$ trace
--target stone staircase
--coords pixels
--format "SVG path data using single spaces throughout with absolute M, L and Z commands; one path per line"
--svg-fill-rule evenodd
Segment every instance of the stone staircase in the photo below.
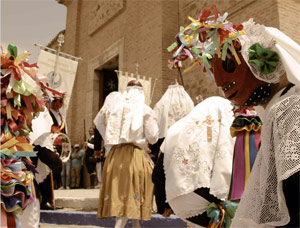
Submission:
M 73 189 L 69 190 L 54 190 L 55 201 L 55 205 L 64 207 L 61 209 L 57 209 L 53 211 L 45 210 L 41 210 L 41 217 L 40 222 L 46 224 L 74 225 L 81 226 L 89 226 L 110 227 L 114 227 L 115 219 L 111 218 L 102 220 L 97 219 L 96 216 L 98 204 L 99 193 L 99 189 Z M 150 221 L 140 221 L 141 227 L 153 227 L 157 228 L 164 227 L 179 227 L 186 228 L 187 224 L 177 216 L 170 216 L 169 218 L 165 218 L 162 216 L 157 214 L 153 214 Z M 132 227 L 132 223 L 129 219 L 125 227 Z

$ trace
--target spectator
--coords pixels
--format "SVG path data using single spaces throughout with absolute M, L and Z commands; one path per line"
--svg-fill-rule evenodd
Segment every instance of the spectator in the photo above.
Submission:
M 71 174 L 72 182 L 71 187 L 74 188 L 79 188 L 80 184 L 80 174 L 82 166 L 82 162 L 83 152 L 80 147 L 79 144 L 75 144 L 74 147 L 73 151 L 71 155 Z
M 68 159 L 66 161 L 66 158 L 63 162 L 63 166 L 61 174 L 62 184 L 62 186 L 58 189 L 70 189 L 70 176 L 71 166 L 71 162 L 70 158 Z
M 90 180 L 90 188 L 94 188 L 95 183 L 96 171 L 96 159 L 94 155 L 94 128 L 90 126 L 89 133 L 90 136 L 87 142 L 85 142 L 87 148 L 85 154 L 85 159 L 87 170 L 89 174 Z
M 96 188 L 100 188 L 101 183 L 102 179 L 102 170 L 104 163 L 104 143 L 102 138 L 99 132 L 95 128 L 95 136 L 96 138 L 96 133 L 99 134 L 100 145 L 101 149 L 97 151 L 95 146 L 94 155 L 96 159 L 96 171 L 98 184 L 94 187 Z

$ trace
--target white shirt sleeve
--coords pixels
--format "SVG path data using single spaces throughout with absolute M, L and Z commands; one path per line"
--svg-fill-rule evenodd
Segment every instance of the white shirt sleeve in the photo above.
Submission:
M 153 111 L 150 107 L 146 106 L 145 105 L 144 114 L 144 129 L 146 140 L 151 144 L 152 144 L 156 143 L 158 139 L 158 135 L 159 131 L 157 123 L 154 112 Z
M 87 146 L 91 149 L 94 149 L 94 144 L 88 143 L 87 142 Z

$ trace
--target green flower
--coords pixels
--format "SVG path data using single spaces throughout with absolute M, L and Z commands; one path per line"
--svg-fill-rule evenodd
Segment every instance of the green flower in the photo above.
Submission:
M 249 49 L 249 63 L 253 63 L 257 65 L 260 72 L 263 75 L 269 74 L 275 71 L 276 69 L 276 67 L 279 61 L 279 55 L 275 52 L 269 49 L 264 48 L 258 43 L 254 43 Z

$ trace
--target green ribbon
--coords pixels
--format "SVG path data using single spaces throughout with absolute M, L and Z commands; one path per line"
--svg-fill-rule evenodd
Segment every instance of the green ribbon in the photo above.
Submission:
M 21 94 L 25 96 L 28 96 L 32 94 L 35 94 L 35 88 L 23 80 L 19 80 L 18 82 L 17 80 L 13 86 L 14 93 L 15 92 Z
M 218 206 L 214 203 L 210 203 L 207 209 L 206 208 L 207 215 L 210 219 L 211 217 L 211 221 L 210 222 L 218 223 L 219 221 L 220 212 Z
M 224 220 L 221 226 L 225 228 L 229 228 L 231 224 L 232 220 L 233 216 L 234 217 L 238 204 L 233 202 L 228 202 L 230 203 L 224 202 L 219 203 L 222 205 L 225 210 L 225 215 Z M 210 217 L 211 218 L 210 223 L 212 222 L 217 223 L 220 221 L 220 211 L 217 205 L 218 204 L 212 203 L 211 202 L 206 210 L 208 217 Z
M 263 75 L 269 74 L 275 71 L 276 69 L 276 67 L 279 61 L 279 55 L 275 52 L 269 49 L 264 48 L 258 43 L 254 43 L 249 49 L 249 63 L 253 63 L 257 65 L 260 72 Z
M 179 43 L 175 42 L 166 49 L 170 52 L 174 50 L 178 45 L 178 44 Z
M 17 47 L 13 44 L 9 44 L 7 50 L 8 48 L 9 53 L 15 57 L 16 59 L 17 55 Z

